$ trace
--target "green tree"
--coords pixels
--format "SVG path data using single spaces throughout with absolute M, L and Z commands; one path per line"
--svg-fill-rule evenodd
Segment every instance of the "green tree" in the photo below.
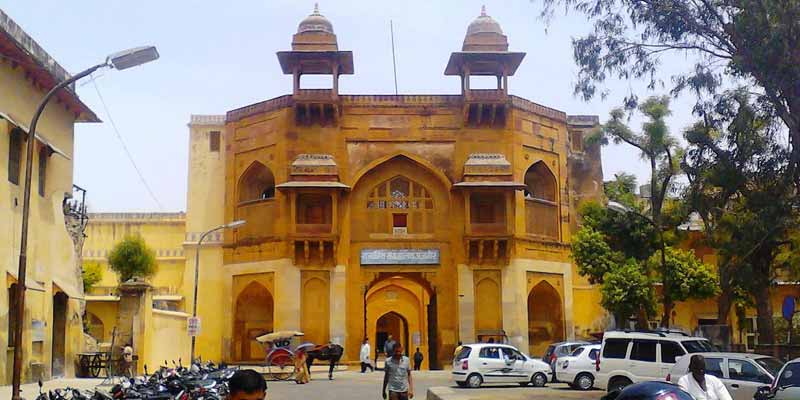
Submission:
M 641 311 L 648 316 L 655 314 L 656 295 L 653 282 L 637 262 L 630 260 L 615 267 L 604 275 L 601 291 L 602 298 L 601 302 L 604 308 L 614 315 L 618 325 L 620 325 Z
M 628 173 L 623 172 L 615 174 L 615 180 L 604 182 L 604 191 L 608 199 L 614 201 L 618 202 L 629 207 L 638 208 L 639 200 L 636 195 L 637 183 L 636 177 Z
M 666 294 L 672 303 L 685 301 L 691 299 L 707 299 L 716 295 L 719 290 L 718 280 L 714 271 L 708 266 L 704 264 L 690 251 L 670 247 L 666 247 L 666 269 L 661 269 L 661 258 L 658 252 L 652 255 L 648 261 L 649 270 L 659 271 L 662 275 L 665 271 L 669 275 L 667 279 L 670 283 L 670 291 Z M 659 280 L 664 281 L 663 276 Z
M 639 134 L 628 127 L 625 121 L 626 114 L 624 110 L 619 108 L 612 111 L 609 121 L 600 128 L 591 139 L 605 145 L 612 141 L 617 144 L 625 143 L 639 150 L 641 157 L 648 162 L 650 169 L 650 181 L 649 212 L 660 243 L 664 241 L 663 232 L 665 228 L 662 219 L 662 210 L 669 191 L 672 187 L 672 180 L 679 171 L 679 161 L 683 151 L 671 135 L 667 126 L 665 118 L 670 115 L 669 100 L 667 96 L 647 98 L 637 109 L 646 119 Z M 663 288 L 662 293 L 662 302 L 663 308 L 662 325 L 668 327 L 671 313 L 674 304 L 671 300 L 671 284 L 668 273 L 662 273 Z M 665 269 L 667 265 L 661 265 Z
M 792 239 L 791 232 L 797 224 L 798 199 L 789 173 L 789 151 L 779 140 L 780 129 L 768 107 L 752 99 L 745 89 L 727 92 L 719 98 L 711 112 L 703 114 L 703 119 L 686 131 L 685 136 L 690 145 L 682 164 L 690 183 L 686 195 L 687 202 L 703 221 L 705 242 L 718 252 L 718 273 L 721 289 L 718 305 L 718 316 L 720 323 L 727 323 L 732 305 L 749 305 L 751 296 L 757 309 L 760 340 L 770 344 L 774 339 L 770 289 L 780 272 L 791 270 L 796 263 L 793 256 L 799 242 Z
M 119 275 L 119 279 L 121 283 L 129 280 L 135 277 L 144 278 L 148 277 L 154 274 L 157 268 L 154 251 L 147 246 L 144 240 L 140 235 L 134 236 L 126 236 L 121 242 L 117 243 L 111 251 L 108 258 L 110 267 Z
M 85 292 L 89 292 L 94 285 L 102 280 L 103 272 L 102 266 L 96 262 L 88 262 L 83 265 L 82 272 L 83 287 Z
M 695 61 L 671 78 L 672 92 L 676 94 L 687 89 L 692 90 L 697 98 L 697 109 L 705 108 L 704 99 L 723 90 L 722 76 L 727 76 L 746 81 L 755 88 L 759 101 L 770 105 L 771 114 L 777 116 L 788 130 L 792 145 L 789 170 L 796 179 L 800 160 L 800 91 L 796 88 L 800 79 L 800 31 L 797 22 L 800 17 L 800 2 L 796 0 L 699 0 L 695 1 L 677 0 L 642 1 L 638 0 L 543 0 L 544 6 L 543 15 L 549 17 L 562 7 L 584 14 L 593 24 L 593 30 L 585 36 L 573 39 L 573 54 L 579 69 L 574 91 L 587 99 L 608 93 L 602 86 L 607 79 L 645 79 L 649 88 L 668 84 L 659 78 L 662 57 L 668 54 L 685 57 Z M 631 94 L 629 104 L 635 104 L 636 98 Z

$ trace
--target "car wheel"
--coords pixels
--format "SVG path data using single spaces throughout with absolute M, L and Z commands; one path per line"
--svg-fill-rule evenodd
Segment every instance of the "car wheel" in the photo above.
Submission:
M 611 392 L 617 390 L 621 390 L 623 389 L 632 383 L 629 379 L 623 377 L 619 377 L 619 378 L 612 379 L 608 386 L 608 392 Z
M 535 387 L 543 387 L 547 383 L 547 379 L 546 375 L 540 372 L 535 374 L 534 374 L 531 379 L 531 384 Z
M 583 373 L 576 377 L 575 384 L 573 387 L 577 388 L 581 390 L 590 390 L 594 385 L 594 379 L 592 375 L 587 373 Z
M 456 381 L 457 386 L 463 388 L 467 386 L 467 383 L 465 382 Z
M 467 377 L 467 386 L 471 388 L 478 388 L 482 385 L 483 381 L 482 377 L 478 374 L 474 373 Z

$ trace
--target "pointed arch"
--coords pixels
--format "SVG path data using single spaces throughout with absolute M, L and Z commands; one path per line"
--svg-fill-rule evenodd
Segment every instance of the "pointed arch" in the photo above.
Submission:
M 403 151 L 399 151 L 379 158 L 371 162 L 361 169 L 354 175 L 350 186 L 354 188 L 357 183 L 369 172 L 375 169 L 380 165 L 397 158 L 404 158 L 412 162 L 425 169 L 436 177 L 444 185 L 447 190 L 451 189 L 452 184 L 450 180 L 442 171 L 427 160 L 415 154 Z
M 527 299 L 528 315 L 528 328 L 529 350 L 532 354 L 541 354 L 548 344 L 555 342 L 563 341 L 565 337 L 565 330 L 563 304 L 561 297 L 557 290 L 547 281 L 543 280 L 533 287 L 530 292 Z
M 556 177 L 544 161 L 540 160 L 532 164 L 526 171 L 524 178 L 524 182 L 526 186 L 525 193 L 526 198 L 531 198 L 553 202 L 557 202 L 558 186 Z
M 552 239 L 559 239 L 560 225 L 558 198 L 558 181 L 556 177 L 544 161 L 537 161 L 527 169 L 524 179 L 526 187 L 524 193 L 526 213 L 526 229 L 527 233 Z
M 239 179 L 237 187 L 238 193 L 237 199 L 239 203 L 267 199 L 275 198 L 275 178 L 273 172 L 266 166 L 258 161 L 253 161 L 245 170 Z
M 317 276 L 313 276 L 304 280 L 302 284 L 301 318 L 301 327 L 305 335 L 305 340 L 317 344 L 323 344 L 327 343 L 329 338 L 330 316 L 330 295 L 329 282 Z
M 257 281 L 252 281 L 237 295 L 234 313 L 234 339 L 235 359 L 239 361 L 250 361 L 263 359 L 264 355 L 262 349 L 254 339 L 260 335 L 273 331 L 274 301 L 273 296 L 267 288 Z
M 475 305 L 480 304 L 483 311 L 475 317 L 475 324 L 476 334 L 480 336 L 482 332 L 501 330 L 503 328 L 502 313 L 502 295 L 500 283 L 495 278 L 488 276 L 479 279 L 475 284 Z

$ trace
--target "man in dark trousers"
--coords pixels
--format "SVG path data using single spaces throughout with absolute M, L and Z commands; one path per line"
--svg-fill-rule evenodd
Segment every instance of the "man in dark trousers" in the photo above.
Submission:
M 419 347 L 417 347 L 415 352 L 413 356 L 414 366 L 414 370 L 417 370 L 416 371 L 420 370 L 421 365 L 424 358 L 423 354 L 420 351 Z

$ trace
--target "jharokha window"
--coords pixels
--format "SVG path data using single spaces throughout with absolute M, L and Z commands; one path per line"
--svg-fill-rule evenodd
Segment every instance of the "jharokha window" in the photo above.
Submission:
M 416 234 L 429 233 L 433 232 L 434 203 L 430 192 L 423 186 L 404 177 L 399 176 L 377 185 L 370 193 L 367 203 L 369 218 L 369 231 L 373 233 Z
M 275 181 L 274 176 L 268 167 L 256 161 L 250 165 L 240 179 L 239 186 L 239 203 L 251 202 L 261 200 L 271 199 L 275 197 Z
M 332 217 L 332 200 L 330 195 L 324 194 L 298 194 L 296 204 L 297 204 L 296 215 L 296 228 L 299 233 L 328 233 L 331 231 Z
M 557 183 L 555 177 L 550 170 L 544 163 L 540 161 L 532 165 L 525 174 L 525 182 L 526 188 L 524 192 L 526 213 L 526 229 L 529 234 L 557 239 L 559 235 L 559 220 L 557 198 Z
M 470 220 L 471 228 L 473 233 L 505 233 L 506 229 L 506 217 L 505 196 L 501 193 L 474 193 L 470 195 Z

